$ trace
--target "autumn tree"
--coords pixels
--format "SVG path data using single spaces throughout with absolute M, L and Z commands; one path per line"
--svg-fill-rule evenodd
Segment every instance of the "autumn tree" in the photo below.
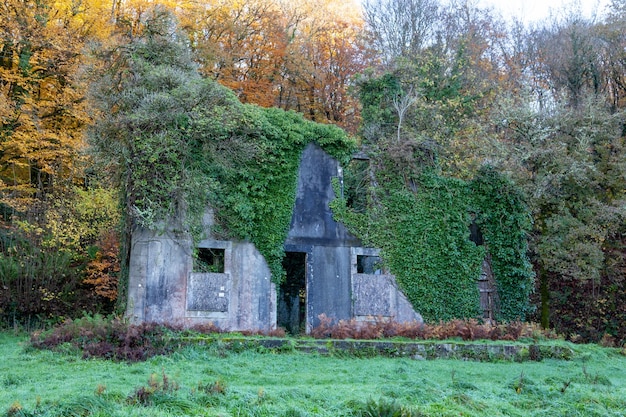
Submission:
M 237 2 L 208 1 L 180 14 L 182 25 L 189 34 L 191 45 L 205 75 L 232 89 L 242 102 L 258 104 L 265 107 L 274 106 L 303 113 L 308 119 L 335 123 L 347 127 L 354 127 L 358 112 L 357 103 L 348 92 L 353 76 L 364 68 L 364 46 L 360 39 L 361 22 L 355 5 L 342 5 L 335 1 L 315 1 L 244 0 Z
M 103 304 L 84 282 L 82 266 L 90 261 L 89 249 L 105 235 L 114 235 L 116 225 L 115 195 L 111 190 L 92 185 L 87 187 L 84 170 L 88 162 L 84 155 L 83 132 L 90 120 L 84 101 L 85 84 L 79 77 L 87 43 L 108 37 L 108 6 L 96 1 L 54 1 L 26 2 L 8 0 L 0 8 L 0 177 L 0 207 L 2 211 L 1 227 L 0 264 L 3 294 L 0 304 L 0 314 L 5 320 L 9 314 L 14 323 L 73 314 L 80 310 L 93 311 Z M 86 214 L 90 209 L 100 214 Z
M 350 118 L 355 119 L 358 114 L 358 108 L 355 101 L 349 92 L 353 76 L 365 68 L 366 51 L 359 35 L 362 29 L 362 23 L 358 14 L 354 13 L 354 5 L 349 3 L 341 5 L 334 1 L 327 1 L 311 2 L 302 1 L 290 3 L 290 14 L 304 16 L 296 28 L 296 36 L 290 44 L 285 65 L 285 74 L 281 87 L 281 98 L 280 107 L 286 109 L 294 109 L 304 114 L 311 120 L 332 122 L 348 128 L 351 123 Z
M 192 47 L 201 65 L 203 74 L 234 90 L 243 103 L 251 102 L 266 107 L 274 105 L 277 100 L 276 80 L 280 79 L 280 71 L 289 37 L 289 25 L 276 2 L 265 0 L 248 0 L 229 2 L 211 0 L 196 4 L 196 6 L 180 13 L 183 27 L 189 34 Z
M 30 197 L 38 196 L 75 177 L 81 144 L 82 128 L 88 120 L 83 108 L 81 89 L 76 83 L 73 76 L 79 66 L 82 41 L 79 34 L 70 32 L 71 20 L 49 2 L 30 3 L 18 1 L 7 1 L 1 6 L 2 20 L 0 40 L 0 93 L 2 97 L 2 127 L 0 144 L 2 192 L 4 202 L 22 210 L 31 203 Z

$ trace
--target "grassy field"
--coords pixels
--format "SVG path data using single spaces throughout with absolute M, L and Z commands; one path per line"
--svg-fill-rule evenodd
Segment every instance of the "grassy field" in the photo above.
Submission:
M 312 354 L 245 350 L 235 353 L 216 346 L 186 348 L 167 357 L 155 357 L 146 362 L 130 364 L 98 360 L 83 360 L 71 353 L 56 353 L 26 348 L 26 338 L 0 333 L 0 416 L 279 416 L 391 416 L 393 409 L 405 407 L 405 415 L 424 416 L 626 416 L 626 357 L 617 349 L 606 349 L 594 345 L 574 346 L 575 355 L 571 361 L 547 359 L 540 362 L 497 362 L 493 363 L 447 360 L 420 361 L 408 359 L 335 357 Z

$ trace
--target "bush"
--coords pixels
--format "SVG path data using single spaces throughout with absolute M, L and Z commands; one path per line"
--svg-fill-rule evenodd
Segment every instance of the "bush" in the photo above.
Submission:
M 172 342 L 172 334 L 173 328 L 152 323 L 144 323 L 137 325 L 131 325 L 119 318 L 106 319 L 99 315 L 91 317 L 86 317 L 76 320 L 68 320 L 49 331 L 43 333 L 37 332 L 32 335 L 31 344 L 34 348 L 57 350 L 61 349 L 64 345 L 69 344 L 81 352 L 84 358 L 96 357 L 131 362 L 146 360 L 152 356 L 170 353 L 176 345 Z

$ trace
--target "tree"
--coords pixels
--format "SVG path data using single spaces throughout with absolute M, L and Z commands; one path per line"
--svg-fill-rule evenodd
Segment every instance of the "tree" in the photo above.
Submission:
M 44 193 L 68 184 L 77 177 L 79 169 L 79 152 L 82 146 L 82 131 L 88 120 L 82 100 L 82 87 L 75 77 L 81 58 L 80 50 L 84 44 L 87 28 L 75 25 L 83 16 L 65 14 L 66 10 L 54 8 L 52 2 L 27 3 L 15 0 L 8 0 L 0 8 L 3 23 L 0 32 L 0 93 L 1 97 L 0 118 L 2 125 L 0 132 L 0 174 L 3 202 L 16 209 L 23 210 L 32 205 L 32 197 L 42 198 Z
M 381 52 L 383 61 L 388 68 L 392 68 L 397 58 L 403 56 L 414 56 L 434 42 L 437 29 L 440 22 L 440 8 L 438 0 L 366 0 L 363 5 L 364 9 L 364 16 L 373 45 L 377 50 Z
M 4 291 L 0 307 L 3 318 L 18 322 L 78 314 L 81 310 L 92 311 L 103 307 L 110 310 L 83 282 L 83 268 L 89 261 L 89 248 L 95 247 L 104 234 L 110 234 L 116 227 L 116 211 L 110 207 L 110 190 L 86 187 L 84 144 L 83 135 L 90 118 L 84 103 L 85 85 L 79 76 L 84 58 L 83 52 L 89 42 L 107 38 L 107 13 L 102 13 L 104 5 L 96 1 L 45 1 L 30 2 L 9 0 L 0 5 L 0 162 L 0 236 L 0 266 Z M 83 211 L 89 206 L 105 218 L 88 215 Z
M 503 164 L 524 188 L 535 219 L 531 247 L 538 277 L 541 300 L 540 319 L 546 328 L 552 321 L 560 329 L 578 333 L 590 338 L 597 338 L 584 323 L 580 311 L 591 312 L 598 307 L 593 305 L 604 297 L 603 279 L 608 263 L 607 252 L 612 240 L 619 237 L 623 231 L 625 215 L 623 181 L 626 174 L 622 160 L 625 148 L 621 131 L 622 115 L 612 115 L 603 102 L 590 95 L 579 97 L 577 109 L 558 104 L 548 111 L 534 109 L 532 99 L 524 105 L 507 102 L 500 103 L 497 121 L 503 128 L 503 141 L 508 147 L 509 151 Z M 572 306 L 578 306 L 579 312 L 571 311 Z
M 579 104 L 587 89 L 594 93 L 599 93 L 601 85 L 600 72 L 596 51 L 598 47 L 590 22 L 572 14 L 569 20 L 557 25 L 550 30 L 544 30 L 539 32 L 535 41 L 540 47 L 541 55 L 539 59 L 544 63 L 547 73 L 545 78 L 550 81 L 549 87 L 553 95 L 557 97 L 564 93 L 571 107 L 576 108 Z
M 280 79 L 280 70 L 289 38 L 286 31 L 284 15 L 276 2 L 267 0 L 245 0 L 238 2 L 229 2 L 211 1 L 200 3 L 195 7 L 181 14 L 182 24 L 189 34 L 194 51 L 202 66 L 202 72 L 207 76 L 216 80 L 236 92 L 240 100 L 245 103 L 254 103 L 266 107 L 276 104 L 278 92 L 275 81 Z
M 301 15 L 302 19 L 295 28 L 296 35 L 288 48 L 287 58 L 284 65 L 284 77 L 280 87 L 282 100 L 277 104 L 283 109 L 293 109 L 303 113 L 308 119 L 320 122 L 331 122 L 355 131 L 358 118 L 358 107 L 356 101 L 349 92 L 354 75 L 364 70 L 366 63 L 365 58 L 367 52 L 359 36 L 362 30 L 362 22 L 359 16 L 354 14 L 349 3 L 343 5 L 331 0 L 319 0 L 315 2 L 299 1 L 290 6 L 290 15 Z
M 258 104 L 265 107 L 275 106 L 287 110 L 296 110 L 312 120 L 335 123 L 354 129 L 359 110 L 355 101 L 348 93 L 352 76 L 364 68 L 364 47 L 359 37 L 362 25 L 361 20 L 347 6 L 331 0 L 317 1 L 244 0 L 240 2 L 229 2 L 210 1 L 182 14 L 183 25 L 190 35 L 192 47 L 201 64 L 203 73 L 233 90 L 242 102 Z
M 606 21 L 597 26 L 595 32 L 597 34 L 598 58 L 600 64 L 601 78 L 603 81 L 602 87 L 610 102 L 613 110 L 622 109 L 626 106 L 626 55 L 624 46 L 626 45 L 626 10 L 623 3 L 618 1 L 612 1 L 610 9 L 610 13 Z
M 97 112 L 97 120 L 91 130 L 90 139 L 91 150 L 103 171 L 111 173 L 125 195 L 125 213 L 129 221 L 150 228 L 158 227 L 158 223 L 184 211 L 183 203 L 186 193 L 190 192 L 186 168 L 189 137 L 187 129 L 201 107 L 213 102 L 233 98 L 218 92 L 202 79 L 188 49 L 175 39 L 180 37 L 171 14 L 165 8 L 156 8 L 149 12 L 143 26 L 130 36 L 126 35 L 126 44 L 101 54 L 106 66 L 96 71 L 92 85 L 91 102 Z M 193 191 L 202 194 L 201 188 Z

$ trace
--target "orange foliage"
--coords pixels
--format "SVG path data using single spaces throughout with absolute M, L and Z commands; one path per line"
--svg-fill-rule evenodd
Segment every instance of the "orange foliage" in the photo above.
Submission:
M 116 300 L 118 293 L 118 276 L 120 269 L 120 263 L 118 258 L 119 250 L 119 242 L 116 235 L 110 233 L 100 241 L 99 250 L 93 260 L 89 262 L 86 271 L 86 277 L 83 282 L 94 286 L 94 291 L 97 295 L 112 301 Z
M 235 91 L 242 102 L 254 103 L 266 107 L 274 106 L 302 112 L 307 118 L 321 122 L 331 122 L 354 131 L 358 123 L 358 107 L 356 101 L 348 92 L 352 76 L 364 70 L 366 50 L 360 36 L 364 26 L 356 4 L 328 0 L 314 1 L 248 0 L 232 1 L 208 0 L 179 13 L 185 29 L 189 34 L 192 46 L 202 66 L 202 72 Z

